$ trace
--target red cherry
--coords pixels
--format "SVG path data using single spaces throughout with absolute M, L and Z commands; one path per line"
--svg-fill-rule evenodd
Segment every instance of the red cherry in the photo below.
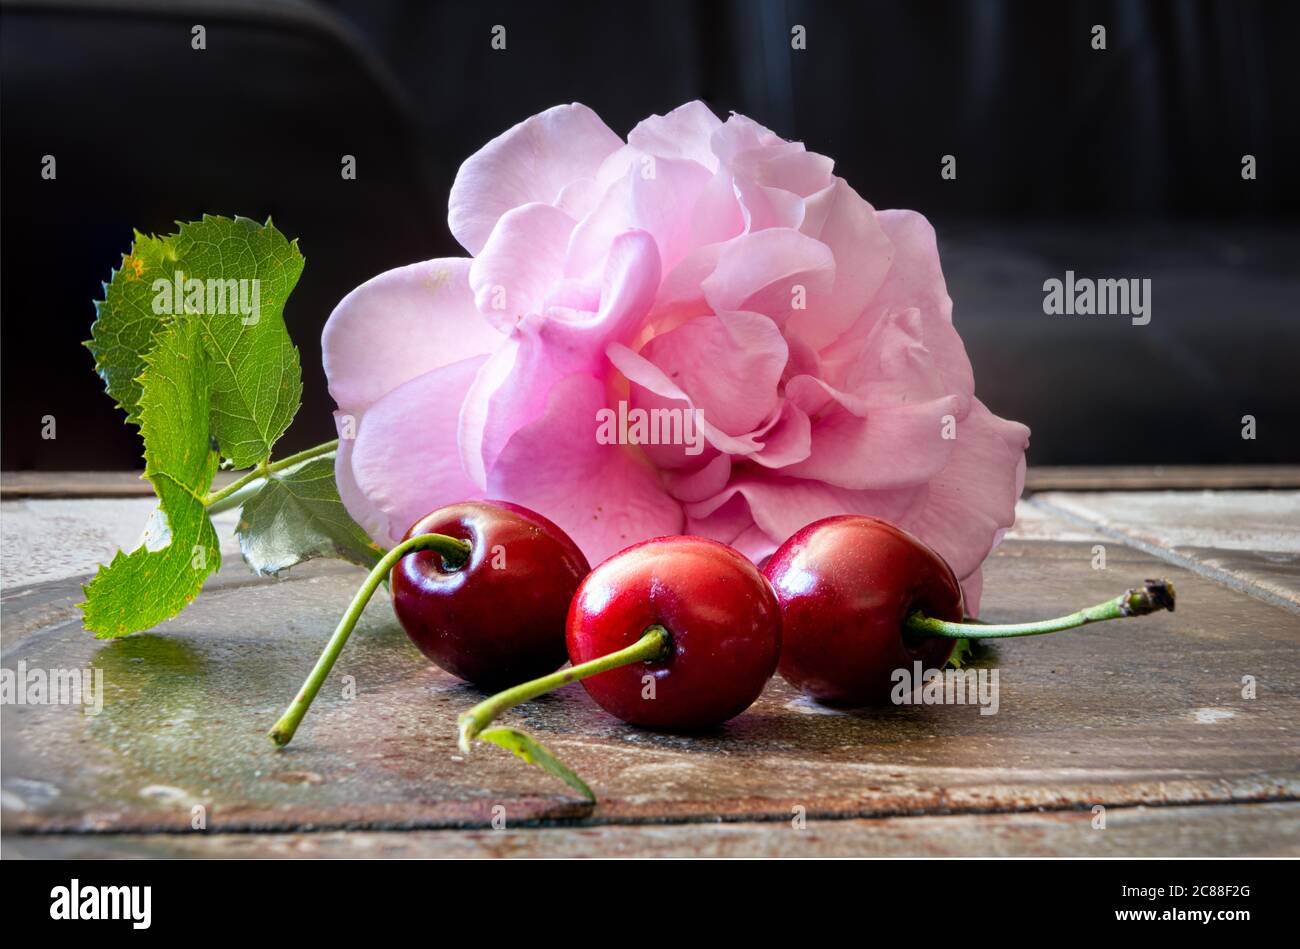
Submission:
M 885 521 L 870 517 L 846 515 L 827 518 L 806 526 L 789 538 L 772 556 L 764 571 L 781 603 L 783 640 L 779 671 L 787 681 L 824 704 L 850 706 L 888 703 L 894 683 L 893 672 L 921 661 L 924 669 L 942 668 L 953 650 L 953 639 L 904 634 L 905 619 L 916 610 L 939 620 L 963 620 L 963 594 L 953 571 L 937 553 L 909 533 Z
M 590 566 L 581 551 L 561 529 L 540 514 L 512 503 L 470 501 L 443 507 L 419 520 L 407 532 L 406 539 L 423 534 L 440 534 L 470 543 L 468 557 L 458 563 L 435 550 L 423 550 L 406 555 L 391 572 L 393 610 L 410 638 L 426 657 L 449 673 L 488 689 L 515 683 L 555 670 L 565 661 L 564 626 L 570 600 Z
M 667 656 L 602 672 L 582 681 L 585 689 L 600 706 L 625 722 L 653 728 L 688 730 L 717 725 L 743 712 L 754 702 L 775 670 L 781 643 L 780 608 L 769 584 L 749 560 L 727 545 L 697 537 L 664 537 L 639 543 L 602 562 L 582 583 L 572 601 L 567 624 L 568 653 L 574 667 L 633 645 L 653 626 L 662 626 L 671 641 Z M 653 693 L 648 690 L 647 675 L 653 678 Z

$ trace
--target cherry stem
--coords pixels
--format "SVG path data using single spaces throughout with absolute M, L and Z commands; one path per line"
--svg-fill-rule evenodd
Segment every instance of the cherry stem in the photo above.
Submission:
M 500 714 L 515 706 L 564 686 L 610 670 L 640 662 L 651 662 L 665 658 L 671 651 L 672 641 L 668 631 L 658 624 L 647 627 L 641 638 L 631 646 L 592 660 L 510 688 L 496 694 L 463 713 L 458 720 L 460 733 L 459 746 L 463 752 L 469 753 L 471 741 Z
M 1118 597 L 1062 617 L 1029 623 L 1009 624 L 957 623 L 926 616 L 919 611 L 909 615 L 904 625 L 906 631 L 916 635 L 971 639 L 993 639 L 1035 635 L 1072 629 L 1096 622 L 1142 615 L 1166 609 L 1173 612 L 1175 605 L 1175 590 L 1168 580 L 1146 580 L 1144 587 L 1131 589 Z
M 328 643 L 293 701 L 268 734 L 277 746 L 283 747 L 288 744 L 331 670 L 348 638 L 373 594 L 395 565 L 408 554 L 422 550 L 433 550 L 439 553 L 448 569 L 454 569 L 466 561 L 472 548 L 468 542 L 440 534 L 430 533 L 415 536 L 403 541 L 391 549 L 379 560 L 358 590 Z

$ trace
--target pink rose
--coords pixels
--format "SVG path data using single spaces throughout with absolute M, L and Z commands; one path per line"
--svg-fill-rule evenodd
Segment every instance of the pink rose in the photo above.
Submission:
M 349 512 L 379 541 L 396 541 L 422 514 L 465 498 L 500 497 L 538 510 L 568 531 L 593 563 L 644 537 L 687 532 L 724 540 L 757 561 L 807 522 L 835 513 L 868 513 L 894 521 L 934 546 L 963 578 L 971 611 L 978 608 L 981 563 L 1010 525 L 1023 482 L 1028 429 L 995 416 L 975 398 L 971 366 L 954 327 L 933 230 L 924 217 L 908 210 L 876 211 L 832 171 L 833 162 L 736 114 L 721 122 L 700 102 L 637 124 L 625 143 L 582 104 L 554 107 L 507 130 L 463 163 L 450 194 L 449 228 L 472 257 L 429 260 L 381 274 L 350 293 L 333 312 L 323 332 L 324 362 L 341 427 L 336 479 Z M 611 444 L 609 417 L 657 419 L 680 444 Z

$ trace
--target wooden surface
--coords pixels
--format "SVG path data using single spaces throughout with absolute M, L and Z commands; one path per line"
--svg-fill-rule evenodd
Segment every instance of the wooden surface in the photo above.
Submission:
M 1229 489 L 1300 489 L 1300 465 L 1256 465 L 1252 466 L 1111 466 L 1107 467 L 1035 466 L 1027 470 L 1026 492 L 1051 491 Z M 152 490 L 139 471 L 60 472 L 12 471 L 0 473 L 0 499 L 53 498 L 153 497 Z M 218 472 L 213 486 L 220 488 L 234 479 L 235 473 Z
M 1179 612 L 996 645 L 980 664 L 999 673 L 999 712 L 983 717 L 976 706 L 913 706 L 844 713 L 820 708 L 775 679 L 752 710 L 715 732 L 688 737 L 643 732 L 608 717 L 577 686 L 518 709 L 509 719 L 532 731 L 589 780 L 602 800 L 594 811 L 552 779 L 487 745 L 465 758 L 455 748 L 455 717 L 481 694 L 424 662 L 399 630 L 385 601 L 374 602 L 292 746 L 277 753 L 263 736 L 310 666 L 361 576 L 338 563 L 306 565 L 279 582 L 254 579 L 233 555 L 192 608 L 157 631 L 107 643 L 81 630 L 75 605 L 92 559 L 43 555 L 49 531 L 81 531 L 94 551 L 132 541 L 150 507 L 145 500 L 7 499 L 0 506 L 4 566 L 0 610 L 4 667 L 103 669 L 106 701 L 98 716 L 67 706 L 4 705 L 2 850 L 5 856 L 209 855 L 213 856 L 780 855 L 1139 855 L 1300 854 L 1300 495 L 1293 491 L 1135 492 L 1090 490 L 1042 492 L 1021 503 L 1017 527 L 986 566 L 984 618 L 1019 621 L 1105 599 L 1146 576 L 1168 576 L 1179 590 Z M 204 833 L 190 830 L 196 805 L 207 819 Z M 343 676 L 354 677 L 356 697 L 343 698 Z M 1255 698 L 1242 696 L 1243 676 L 1254 677 Z M 1106 828 L 1093 828 L 1097 806 L 1105 808 Z M 1105 548 L 1106 569 L 1094 569 L 1098 546 Z

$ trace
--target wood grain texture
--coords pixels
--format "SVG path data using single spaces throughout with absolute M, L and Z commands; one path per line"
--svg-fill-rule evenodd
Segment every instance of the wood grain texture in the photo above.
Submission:
M 1031 466 L 1026 474 L 1025 492 L 1052 491 L 1235 489 L 1300 489 L 1300 465 L 1252 465 L 1248 466 Z M 35 497 L 152 497 L 152 490 L 139 471 L 62 472 L 9 471 L 0 473 L 0 499 Z M 237 473 L 219 472 L 214 486 L 219 488 L 235 478 Z
M 1092 570 L 1092 546 L 1082 542 L 1008 541 L 986 567 L 985 618 L 1017 621 L 1103 599 L 1145 576 L 1168 575 L 1179 590 L 1179 612 L 996 646 L 1000 710 L 984 717 L 975 706 L 914 706 L 841 713 L 819 708 L 776 679 L 753 709 L 719 730 L 692 736 L 657 735 L 610 719 L 576 686 L 518 709 L 509 720 L 530 730 L 588 779 L 602 799 L 593 811 L 551 779 L 494 748 L 479 746 L 467 760 L 455 748 L 455 716 L 482 695 L 427 664 L 409 644 L 383 600 L 373 605 L 295 741 L 286 751 L 274 751 L 263 734 L 300 683 L 360 577 L 341 565 L 308 565 L 281 582 L 257 581 L 232 562 L 189 610 L 153 633 L 102 643 L 80 630 L 76 582 L 60 581 L 7 591 L 0 606 L 5 667 L 103 669 L 106 703 L 98 716 L 67 706 L 3 706 L 4 829 L 10 833 L 187 831 L 195 805 L 203 806 L 210 832 L 484 828 L 499 805 L 510 826 L 572 824 L 580 828 L 643 823 L 786 822 L 796 806 L 811 820 L 1024 813 L 1029 811 L 1296 800 L 1300 793 L 1295 734 L 1300 717 L 1300 620 L 1293 614 L 1120 546 L 1111 547 L 1106 570 Z M 1279 820 L 1274 833 L 1293 843 L 1295 823 Z M 1257 698 L 1241 697 L 1245 675 L 1256 677 Z M 356 698 L 341 697 L 345 675 L 355 680 Z
M 1079 529 L 1090 530 L 1203 573 L 1223 583 L 1300 613 L 1300 491 L 1209 491 L 1196 492 L 1150 491 L 1046 492 L 1033 496 L 1027 505 L 1055 518 L 1073 521 Z
M 1034 857 L 1215 856 L 1227 853 L 1271 857 L 1300 856 L 1300 804 L 1288 802 L 1204 807 L 1110 808 L 1103 828 L 1095 827 L 1093 811 L 830 820 L 811 820 L 798 830 L 792 821 L 636 825 L 622 824 L 564 828 L 516 828 L 394 832 L 346 831 L 227 834 L 81 834 L 2 837 L 0 857 L 61 859 L 158 857 L 247 858 L 561 858 L 700 857 L 705 858 L 924 857 Z

